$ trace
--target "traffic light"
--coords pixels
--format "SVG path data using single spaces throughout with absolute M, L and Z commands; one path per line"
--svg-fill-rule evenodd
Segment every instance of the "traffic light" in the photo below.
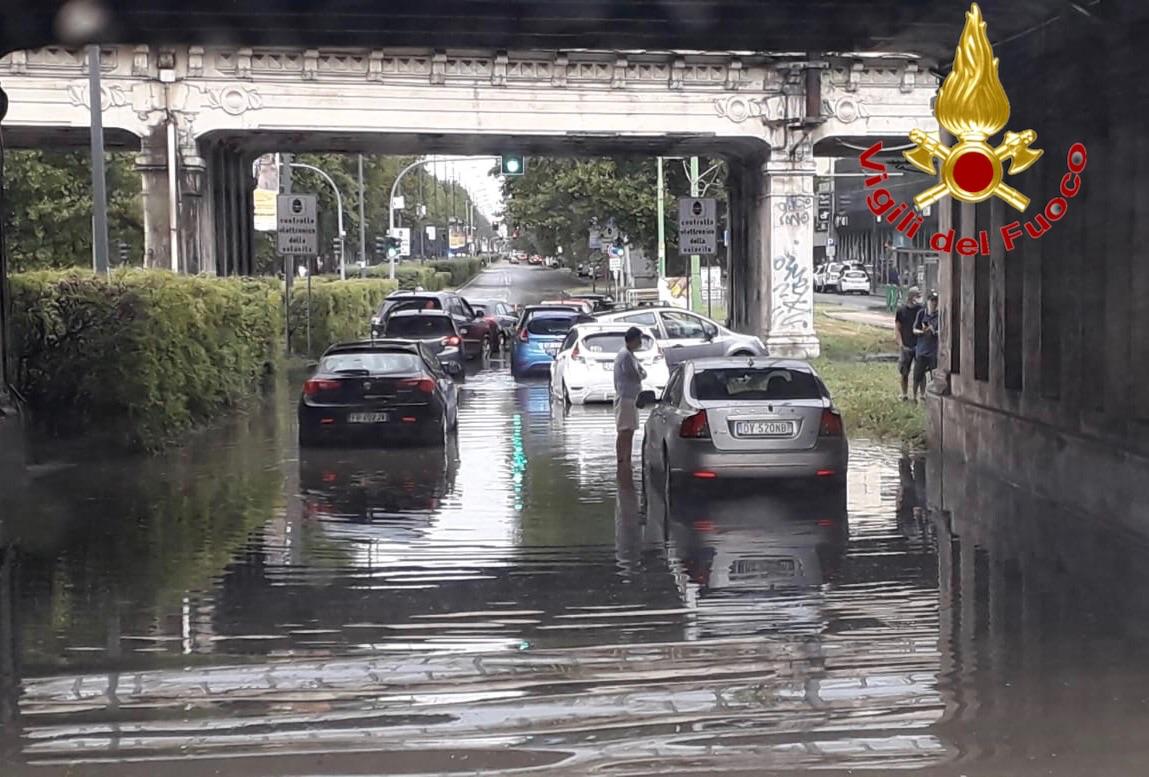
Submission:
M 119 241 L 119 257 L 122 264 L 127 264 L 129 257 L 129 247 L 127 243 L 123 241 Z
M 522 155 L 514 154 L 505 154 L 501 156 L 501 171 L 504 176 L 516 176 L 525 174 L 525 159 Z
M 402 242 L 400 238 L 392 236 L 385 237 L 386 245 L 386 255 L 389 257 L 398 256 L 402 247 Z
M 333 239 L 333 254 L 336 259 L 341 258 L 342 254 L 342 241 L 337 237 Z
M 387 246 L 385 237 L 378 234 L 375 238 L 375 255 L 380 258 L 387 256 Z

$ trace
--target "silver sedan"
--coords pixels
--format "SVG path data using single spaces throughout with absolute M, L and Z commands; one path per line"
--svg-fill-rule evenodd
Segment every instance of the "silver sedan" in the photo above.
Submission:
M 746 357 L 688 360 L 674 369 L 661 399 L 645 391 L 639 404 L 653 406 L 646 422 L 643 446 L 643 474 L 648 484 L 660 478 L 666 499 L 684 480 L 705 481 L 735 479 L 815 478 L 839 488 L 844 487 L 848 457 L 848 444 L 841 416 L 834 406 L 823 381 L 809 364 L 799 360 Z

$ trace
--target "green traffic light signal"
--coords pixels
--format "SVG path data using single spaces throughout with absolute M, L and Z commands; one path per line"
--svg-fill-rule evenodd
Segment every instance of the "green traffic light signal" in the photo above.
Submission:
M 512 176 L 525 174 L 525 158 L 521 155 L 508 154 L 501 157 L 501 170 L 503 175 L 508 175 Z

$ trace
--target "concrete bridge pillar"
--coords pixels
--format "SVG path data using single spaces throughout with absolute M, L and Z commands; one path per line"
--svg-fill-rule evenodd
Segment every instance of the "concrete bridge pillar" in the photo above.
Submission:
M 762 250 L 758 227 L 758 205 L 764 182 L 761 173 L 764 156 L 729 160 L 727 181 L 730 233 L 728 287 L 727 293 L 729 325 L 738 331 L 762 335 L 765 330 L 761 320 L 760 279 Z
M 171 269 L 169 219 L 169 194 L 166 125 L 160 124 L 152 128 L 150 133 L 142 138 L 140 154 L 136 157 L 136 169 L 141 175 L 144 224 L 144 254 L 146 267 Z
M 764 332 L 764 341 L 772 355 L 812 358 L 820 354 L 820 346 L 814 330 L 813 311 L 813 250 L 815 211 L 814 182 L 815 164 L 812 155 L 800 153 L 789 157 L 772 156 L 761 168 L 763 181 L 758 203 L 757 231 L 760 244 L 759 295 L 759 332 Z
M 214 272 L 223 275 L 250 274 L 254 272 L 254 230 L 252 200 L 255 182 L 251 172 L 251 158 L 241 152 L 221 143 L 209 143 L 204 145 L 206 180 L 204 196 L 204 218 L 199 230 L 205 250 L 205 256 L 210 255 Z

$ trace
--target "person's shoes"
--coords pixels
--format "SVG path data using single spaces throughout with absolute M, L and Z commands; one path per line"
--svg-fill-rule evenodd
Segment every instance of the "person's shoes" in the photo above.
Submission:
M 910 398 L 906 395 L 905 394 L 901 395 L 900 400 L 903 402 L 907 402 Z

